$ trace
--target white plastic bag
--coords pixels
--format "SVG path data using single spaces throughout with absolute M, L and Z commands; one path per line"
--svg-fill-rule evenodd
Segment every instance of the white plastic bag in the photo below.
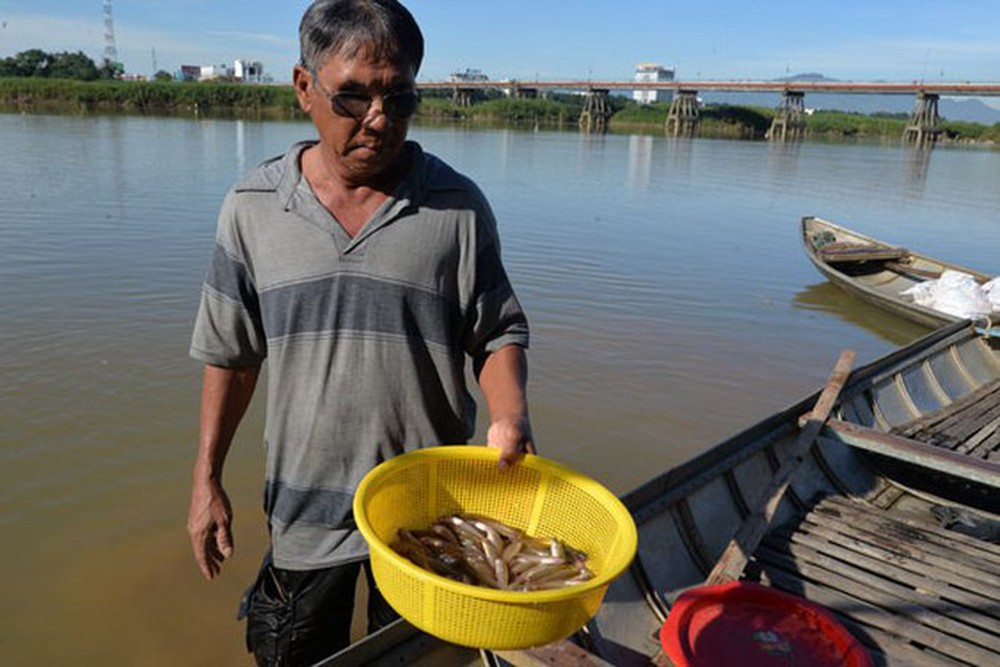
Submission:
M 939 279 L 920 283 L 900 294 L 913 299 L 915 303 L 964 319 L 982 317 L 990 314 L 994 307 L 987 295 L 971 275 L 956 271 L 945 270 Z
M 991 305 L 994 314 L 1000 314 L 1000 277 L 994 278 L 980 287 L 981 289 L 986 296 Z
M 934 295 L 936 280 L 927 280 L 918 283 L 900 293 L 903 298 L 918 305 L 929 307 L 933 307 Z

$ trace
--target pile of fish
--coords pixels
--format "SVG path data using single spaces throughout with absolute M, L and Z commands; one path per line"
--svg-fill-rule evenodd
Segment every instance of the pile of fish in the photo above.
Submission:
M 426 570 L 460 582 L 503 590 L 530 591 L 560 588 L 584 582 L 594 577 L 586 565 L 587 555 L 555 538 L 548 540 L 532 537 L 499 521 L 478 515 L 453 514 L 440 517 L 424 530 L 398 529 L 398 539 L 391 546 L 395 551 Z

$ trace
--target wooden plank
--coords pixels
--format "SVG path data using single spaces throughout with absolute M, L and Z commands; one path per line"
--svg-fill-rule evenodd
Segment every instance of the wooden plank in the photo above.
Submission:
M 990 654 L 1000 658 L 997 635 L 994 627 L 993 632 L 971 625 L 961 618 L 955 618 L 939 611 L 940 605 L 928 606 L 927 600 L 914 596 L 914 590 L 904 586 L 893 586 L 890 582 L 873 577 L 849 576 L 858 575 L 857 571 L 838 571 L 802 561 L 790 555 L 764 549 L 762 553 L 763 561 L 771 565 L 778 565 L 811 581 L 868 601 L 879 607 L 904 616 L 914 624 L 912 638 L 920 638 L 923 628 L 932 628 L 943 635 L 938 648 L 942 650 L 955 650 L 956 654 L 968 658 Z M 991 621 L 996 626 L 996 619 L 984 619 Z
M 1000 465 L 1000 435 L 997 435 L 991 438 L 991 449 L 986 455 L 985 460 L 992 462 L 996 462 Z
M 996 489 L 1000 489 L 1000 464 L 973 458 L 911 439 L 846 422 L 831 419 L 826 424 L 820 437 L 830 441 L 842 443 L 864 450 L 947 474 L 960 479 L 977 483 Z
M 832 496 L 823 500 L 814 510 L 823 511 L 828 507 L 832 507 L 851 516 L 859 516 L 859 520 L 868 521 L 877 528 L 884 526 L 890 522 L 903 524 L 919 530 L 922 540 L 954 549 L 990 571 L 1000 574 L 1000 545 L 992 544 L 968 535 L 915 520 L 904 514 L 893 514 L 889 517 L 865 503 Z
M 848 378 L 855 356 L 853 351 L 845 350 L 840 354 L 832 373 L 808 419 L 792 447 L 789 456 L 775 474 L 755 506 L 754 510 L 743 522 L 706 579 L 706 583 L 710 585 L 739 579 L 750 557 L 768 528 L 793 477 L 812 446 Z
M 957 415 L 949 423 L 943 424 L 942 430 L 950 436 L 960 440 L 965 440 L 990 422 L 995 420 L 1000 414 L 1000 392 L 994 392 L 991 396 L 985 397 Z
M 857 555 L 836 546 L 819 548 L 795 541 L 794 536 L 792 540 L 766 540 L 755 556 L 768 562 L 783 562 L 807 577 L 822 583 L 827 573 L 834 573 L 875 591 L 879 591 L 921 608 L 913 613 L 915 619 L 993 651 L 1000 653 L 1000 619 L 988 612 L 999 613 L 994 602 L 989 600 L 894 566 L 889 562 Z
M 996 429 L 995 423 L 1000 423 L 1000 393 L 995 393 L 991 396 L 987 397 L 959 412 L 935 427 L 916 432 L 909 437 L 936 445 L 958 450 L 966 441 L 975 437 L 978 432 L 984 432 L 983 437 L 989 437 Z
M 835 572 L 823 571 L 821 580 L 814 579 L 817 572 L 790 559 L 773 563 L 765 559 L 762 563 L 778 567 L 797 579 L 790 590 L 807 590 L 806 599 L 813 599 L 819 590 L 834 591 L 844 596 L 836 606 L 817 600 L 825 606 L 835 609 L 863 623 L 874 625 L 919 645 L 930 647 L 937 651 L 977 666 L 1000 664 L 1000 654 L 943 631 L 936 625 L 944 619 L 905 599 L 885 593 L 857 583 Z M 772 567 L 766 570 L 771 576 L 775 574 Z
M 981 667 L 980 663 L 960 661 L 935 649 L 933 631 L 926 636 L 929 641 L 915 643 L 904 631 L 911 625 L 895 614 L 863 600 L 851 596 L 841 591 L 802 578 L 793 571 L 772 567 L 764 571 L 767 582 L 778 588 L 824 606 L 835 614 L 841 622 L 851 630 L 852 634 L 868 646 L 874 644 L 883 655 L 876 657 L 883 659 L 891 667 L 907 665 L 915 665 L 921 667 L 940 667 L 944 665 L 973 665 Z
M 990 558 L 984 557 L 985 552 L 955 540 L 950 546 L 945 539 L 929 533 L 922 533 L 918 543 L 902 541 L 902 531 L 913 530 L 913 526 L 890 525 L 883 522 L 873 521 L 868 524 L 871 530 L 867 534 L 857 531 L 852 533 L 837 532 L 842 535 L 880 546 L 893 553 L 909 554 L 918 548 L 921 553 L 933 555 L 965 568 L 965 572 L 956 572 L 960 575 L 968 576 L 968 568 L 982 572 L 985 576 L 994 577 L 1000 576 L 1000 567 L 991 553 Z M 819 529 L 830 529 L 828 523 L 817 518 L 809 521 L 808 525 L 817 525 Z M 854 517 L 845 516 L 844 521 L 865 521 Z M 949 570 L 942 570 L 940 576 L 955 569 L 949 566 Z M 957 536 L 962 534 L 955 532 L 951 533 Z
M 994 449 L 994 443 L 1000 442 L 1000 417 L 997 417 L 995 420 L 986 425 L 971 437 L 965 440 L 960 446 L 956 448 L 957 452 L 984 458 Z
M 948 549 L 955 549 L 977 564 L 984 565 L 991 571 L 1000 571 L 1000 544 L 991 543 L 978 538 L 941 527 L 935 518 L 933 524 L 926 520 L 919 520 L 916 515 L 909 513 L 885 513 L 865 502 L 856 501 L 835 497 L 828 497 L 814 507 L 814 511 L 823 512 L 834 509 L 842 515 L 858 516 L 858 521 L 868 522 L 877 528 L 898 524 L 903 524 L 919 531 L 921 541 L 936 544 Z
M 877 576 L 882 576 L 911 587 L 921 595 L 925 592 L 943 601 L 948 608 L 958 610 L 965 608 L 972 609 L 977 620 L 970 622 L 992 632 L 1000 632 L 1000 607 L 989 596 L 954 585 L 946 580 L 936 579 L 894 564 L 888 560 L 861 554 L 833 543 L 821 545 L 796 539 L 794 535 L 765 540 L 764 544 L 773 550 L 782 551 L 786 549 L 791 553 L 799 553 L 808 560 L 832 569 L 840 569 L 846 572 L 852 568 L 863 568 Z
M 955 414 L 961 412 L 983 400 L 988 400 L 1000 390 L 1000 379 L 981 386 L 975 390 L 963 396 L 944 407 L 892 429 L 892 432 L 907 437 L 912 437 L 912 434 L 939 427 Z
M 965 562 L 952 558 L 946 553 L 930 553 L 912 545 L 900 544 L 895 535 L 859 530 L 844 530 L 844 525 L 833 527 L 810 521 L 793 535 L 792 539 L 815 545 L 822 550 L 825 544 L 830 542 L 867 556 L 890 562 L 922 575 L 939 579 L 971 591 L 980 590 L 996 601 L 1000 595 L 1000 577 L 981 570 Z
M 909 252 L 906 248 L 869 244 L 862 244 L 846 242 L 833 242 L 819 248 L 818 253 L 823 260 L 830 263 L 896 260 L 909 256 Z

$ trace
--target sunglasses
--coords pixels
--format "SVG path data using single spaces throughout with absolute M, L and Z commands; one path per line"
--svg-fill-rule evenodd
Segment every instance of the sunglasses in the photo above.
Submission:
M 325 89 L 314 75 L 313 82 L 322 93 L 329 98 L 333 112 L 337 115 L 351 118 L 360 121 L 366 118 L 376 97 L 381 100 L 381 111 L 394 120 L 403 120 L 412 116 L 416 111 L 420 102 L 420 95 L 415 90 L 408 90 L 388 93 L 374 97 L 365 93 L 349 91 L 337 91 L 331 92 Z

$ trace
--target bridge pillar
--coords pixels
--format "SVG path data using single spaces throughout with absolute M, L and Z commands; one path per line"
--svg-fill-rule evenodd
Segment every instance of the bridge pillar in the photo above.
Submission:
M 673 97 L 667 116 L 665 129 L 667 134 L 676 137 L 682 136 L 689 137 L 695 136 L 700 119 L 696 90 L 679 89 Z
M 527 87 L 519 87 L 514 88 L 513 95 L 514 99 L 537 99 L 539 95 L 537 88 Z
M 584 106 L 579 121 L 580 130 L 598 133 L 607 131 L 607 122 L 612 114 L 609 101 L 609 89 L 591 89 L 586 92 Z
M 805 133 L 804 106 L 804 91 L 784 90 L 782 97 L 782 101 L 766 135 L 767 139 L 771 141 L 792 141 L 801 140 Z
M 904 130 L 903 139 L 904 143 L 920 146 L 932 146 L 936 141 L 941 129 L 938 125 L 939 118 L 938 111 L 939 94 L 920 92 L 917 95 L 915 106 L 909 123 Z
M 459 107 L 467 107 L 472 106 L 476 98 L 477 89 L 455 87 L 453 91 L 452 101 Z

